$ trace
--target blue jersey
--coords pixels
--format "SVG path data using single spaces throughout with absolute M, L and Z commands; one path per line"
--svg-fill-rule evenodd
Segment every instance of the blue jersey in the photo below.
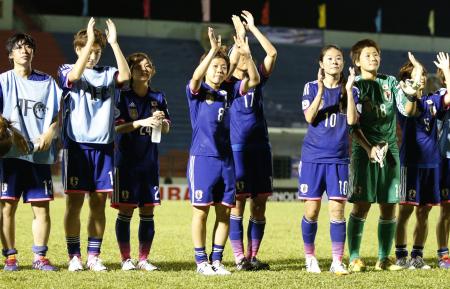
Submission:
M 334 88 L 325 88 L 322 98 L 322 107 L 320 107 L 313 123 L 308 125 L 308 129 L 303 142 L 301 157 L 303 162 L 349 164 L 349 134 L 346 114 L 341 111 L 340 104 L 340 99 L 342 95 L 341 90 L 341 86 Z M 313 101 L 317 93 L 318 89 L 317 81 L 306 83 L 302 98 L 302 106 L 303 110 L 307 110 Z M 358 89 L 353 87 L 353 95 L 354 99 L 358 99 Z
M 152 131 L 151 127 L 141 127 L 129 133 L 116 133 L 115 140 L 115 166 L 140 167 L 157 167 L 158 163 L 158 151 L 157 144 L 151 142 L 151 135 Z M 118 114 L 116 117 L 116 125 L 117 125 L 151 117 L 156 110 L 163 111 L 167 120 L 170 120 L 165 97 L 163 93 L 155 91 L 149 89 L 147 95 L 143 97 L 137 96 L 134 91 L 132 89 L 122 91 L 117 103 Z
M 231 156 L 230 136 L 230 128 L 229 107 L 231 92 L 227 89 L 223 89 L 215 90 L 203 82 L 197 92 L 192 92 L 188 84 L 186 88 L 186 92 L 190 113 L 190 118 L 192 129 L 192 139 L 190 151 L 190 155 L 196 155 L 218 157 L 227 157 Z
M 116 88 L 116 79 L 117 69 L 112 67 L 95 67 L 91 69 L 86 68 L 79 80 L 73 83 L 69 83 L 68 76 L 69 72 L 73 69 L 73 65 L 64 64 L 58 69 L 58 75 L 60 87 L 64 89 L 65 98 L 64 105 L 64 125 L 65 135 L 71 140 L 78 143 L 92 144 L 101 145 L 113 143 L 114 137 L 114 101 L 118 92 Z
M 240 151 L 246 148 L 252 148 L 258 147 L 269 148 L 269 141 L 267 125 L 264 113 L 262 89 L 267 81 L 268 77 L 263 71 L 263 65 L 258 70 L 261 82 L 254 88 L 248 91 L 247 94 L 243 95 L 239 92 L 233 100 L 230 109 L 230 138 L 233 151 Z
M 438 139 L 438 131 L 436 114 L 437 114 L 443 111 L 443 96 L 441 92 L 436 93 L 428 96 L 424 96 L 419 100 L 417 102 L 417 107 L 420 113 L 417 117 L 406 117 L 399 113 L 398 113 L 400 125 L 402 129 L 402 142 L 400 150 L 400 161 L 403 166 L 415 166 L 425 168 L 434 168 L 439 166 L 440 160 L 439 148 L 437 143 Z

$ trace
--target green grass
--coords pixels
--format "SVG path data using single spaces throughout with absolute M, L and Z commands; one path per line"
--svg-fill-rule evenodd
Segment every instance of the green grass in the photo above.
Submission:
M 267 223 L 265 237 L 260 250 L 259 258 L 270 263 L 272 270 L 263 272 L 235 272 L 230 276 L 223 277 L 219 276 L 207 277 L 196 275 L 190 231 L 191 205 L 184 201 L 166 201 L 155 210 L 156 234 L 150 255 L 151 261 L 162 269 L 158 272 L 121 272 L 120 267 L 120 258 L 115 239 L 114 225 L 116 213 L 114 209 L 107 208 L 107 226 L 102 249 L 102 258 L 111 271 L 95 273 L 87 271 L 74 273 L 67 271 L 67 257 L 63 226 L 64 200 L 60 198 L 54 201 L 51 206 L 52 226 L 48 255 L 53 263 L 62 269 L 58 272 L 37 272 L 30 269 L 32 257 L 31 248 L 32 244 L 31 227 L 32 213 L 29 205 L 20 204 L 17 214 L 17 247 L 22 270 L 18 272 L 0 272 L 0 288 L 334 288 L 443 288 L 448 285 L 449 272 L 436 269 L 425 271 L 378 272 L 372 270 L 376 261 L 377 249 L 377 237 L 376 232 L 378 208 L 373 207 L 365 227 L 361 254 L 369 266 L 369 272 L 340 277 L 326 272 L 331 262 L 331 247 L 329 235 L 329 226 L 327 208 L 322 209 L 316 241 L 316 250 L 323 273 L 316 275 L 307 274 L 304 267 L 303 248 L 299 226 L 304 204 L 297 202 L 269 202 L 267 209 Z M 429 264 L 435 267 L 436 262 L 435 253 L 436 248 L 435 229 L 438 212 L 436 207 L 430 214 L 430 232 L 424 255 Z M 137 256 L 137 234 L 138 218 L 137 213 L 132 222 L 132 248 L 133 256 Z M 223 262 L 234 271 L 233 258 L 229 244 L 227 243 Z M 86 251 L 86 229 L 82 233 L 82 251 Z M 85 228 L 87 211 L 85 206 L 83 213 L 82 227 Z M 414 222 L 410 222 L 410 237 Z M 211 222 L 208 228 L 208 236 L 211 231 Z M 351 206 L 349 203 L 346 216 Z M 210 220 L 214 218 L 213 211 Z

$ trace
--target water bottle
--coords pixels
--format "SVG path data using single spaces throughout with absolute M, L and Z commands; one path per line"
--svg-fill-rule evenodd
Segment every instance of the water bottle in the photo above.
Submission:
M 162 124 L 157 127 L 153 128 L 152 129 L 151 139 L 152 143 L 160 143 L 161 139 L 161 134 Z M 158 111 L 157 109 L 156 111 Z

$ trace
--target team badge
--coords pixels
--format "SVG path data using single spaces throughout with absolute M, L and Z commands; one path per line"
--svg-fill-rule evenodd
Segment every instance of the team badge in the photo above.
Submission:
M 308 191 L 308 185 L 306 184 L 300 184 L 300 191 L 302 194 L 306 194 Z
M 46 107 L 42 102 L 36 102 L 38 103 L 34 104 L 33 109 L 34 114 L 37 119 L 44 119 L 47 108 Z
M 121 198 L 125 201 L 129 199 L 130 194 L 128 190 L 122 190 L 121 193 Z
M 383 93 L 386 101 L 391 102 L 392 102 L 392 94 L 390 90 L 388 85 L 386 84 L 385 83 L 382 87 L 384 92 Z
M 131 102 L 128 106 L 128 112 L 131 119 L 136 120 L 138 117 L 138 113 L 137 108 L 134 102 Z
M 70 177 L 69 179 L 69 183 L 72 188 L 76 188 L 77 187 L 79 182 L 79 178 L 77 177 Z
M 447 198 L 449 194 L 449 190 L 448 188 L 444 188 L 443 190 L 442 188 L 441 194 L 443 198 Z
M 244 181 L 239 181 L 237 182 L 236 183 L 236 189 L 238 192 L 242 192 L 244 189 Z
M 214 95 L 212 93 L 208 91 L 206 95 L 206 103 L 209 105 L 213 104 L 214 100 Z
M 203 196 L 203 191 L 201 190 L 197 190 L 194 192 L 194 196 L 196 200 L 201 200 Z
M 408 193 L 409 195 L 409 199 L 415 199 L 416 197 L 416 190 L 412 189 L 411 190 L 410 189 Z
M 303 110 L 307 109 L 310 105 L 310 101 L 308 100 L 303 100 L 302 103 L 302 108 Z

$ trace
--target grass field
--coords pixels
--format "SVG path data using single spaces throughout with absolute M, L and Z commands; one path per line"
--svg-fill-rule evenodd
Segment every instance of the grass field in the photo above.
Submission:
M 20 272 L 0 272 L 0 288 L 334 288 L 448 288 L 450 272 L 436 269 L 425 271 L 378 272 L 372 271 L 377 256 L 377 238 L 376 228 L 378 208 L 374 207 L 366 224 L 361 253 L 369 266 L 369 272 L 340 277 L 327 272 L 313 276 L 305 272 L 303 253 L 299 224 L 303 210 L 303 204 L 299 202 L 268 202 L 266 233 L 259 255 L 262 260 L 270 263 L 272 270 L 263 272 L 234 272 L 232 253 L 228 242 L 225 251 L 224 262 L 234 273 L 230 276 L 219 276 L 207 277 L 196 275 L 190 231 L 191 208 L 189 203 L 184 201 L 166 201 L 155 210 L 156 234 L 150 257 L 151 261 L 162 269 L 158 272 L 121 272 L 120 267 L 120 259 L 115 237 L 114 227 L 116 210 L 107 208 L 107 226 L 102 249 L 102 258 L 111 271 L 95 273 L 87 271 L 74 273 L 67 271 L 67 262 L 66 247 L 63 228 L 64 200 L 59 198 L 51 204 L 52 228 L 49 246 L 49 256 L 52 262 L 62 269 L 58 272 L 38 272 L 30 269 L 32 257 L 31 248 L 32 243 L 31 230 L 32 213 L 29 205 L 20 205 L 17 214 L 17 238 L 16 246 L 19 251 Z M 331 246 L 329 238 L 329 226 L 327 210 L 323 209 L 321 214 L 316 242 L 316 249 L 322 270 L 327 271 L 331 261 Z M 439 209 L 435 207 L 430 214 L 430 233 L 424 254 L 429 264 L 435 268 L 436 262 L 435 252 L 436 246 L 434 229 Z M 132 222 L 132 254 L 137 257 L 137 233 L 138 219 L 137 213 Z M 82 230 L 82 251 L 86 250 L 86 231 Z M 86 224 L 87 211 L 85 206 L 83 213 L 83 224 Z M 411 229 L 414 222 L 410 222 Z M 210 220 L 215 216 L 211 215 Z

